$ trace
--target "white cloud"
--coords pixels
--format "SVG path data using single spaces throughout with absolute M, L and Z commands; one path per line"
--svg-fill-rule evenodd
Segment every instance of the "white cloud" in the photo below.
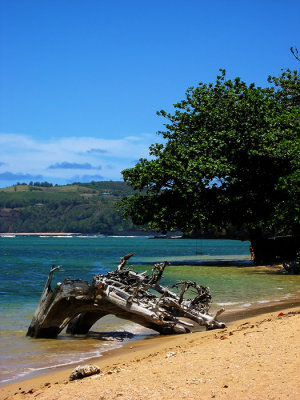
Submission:
M 97 166 L 93 166 L 89 163 L 81 163 L 83 164 L 75 163 L 70 163 L 66 161 L 64 161 L 64 162 L 52 164 L 47 168 L 50 169 L 77 169 L 86 170 L 95 169 L 99 169 L 103 168 L 99 165 Z
M 4 133 L 0 135 L 0 173 L 3 177 L 22 176 L 41 176 L 46 180 L 55 183 L 69 182 L 73 177 L 87 179 L 87 176 L 99 176 L 99 168 L 101 168 L 101 175 L 103 180 L 122 180 L 121 170 L 132 167 L 134 161 L 140 158 L 149 156 L 149 145 L 159 140 L 156 135 L 148 134 L 142 134 L 138 136 L 130 136 L 117 139 L 105 139 L 91 136 L 73 137 L 62 137 L 58 139 L 40 140 L 29 135 L 19 134 L 10 134 Z M 52 165 L 71 165 L 74 167 L 78 166 L 78 169 L 74 168 L 48 168 Z M 16 183 L 11 180 L 8 182 L 2 180 L 0 186 Z M 86 172 L 84 166 L 88 167 Z

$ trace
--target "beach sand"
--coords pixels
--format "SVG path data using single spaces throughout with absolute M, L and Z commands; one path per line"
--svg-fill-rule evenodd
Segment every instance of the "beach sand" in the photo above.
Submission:
M 249 400 L 256 399 L 296 400 L 300 399 L 300 306 L 292 308 L 279 310 L 230 323 L 226 329 L 166 337 L 160 336 L 154 339 L 128 343 L 121 349 L 114 351 L 89 363 L 100 366 L 101 374 L 70 382 L 69 376 L 74 367 L 68 369 L 58 370 L 54 373 L 0 387 L 0 399 L 44 400 L 57 399 L 108 400 L 117 399 L 128 400 L 151 399 L 155 400 L 166 399 L 229 399 Z

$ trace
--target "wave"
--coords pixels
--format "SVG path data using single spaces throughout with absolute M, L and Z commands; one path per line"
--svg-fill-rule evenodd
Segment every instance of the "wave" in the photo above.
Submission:
M 65 355 L 65 361 L 57 363 L 55 362 L 51 365 L 32 367 L 28 367 L 21 371 L 17 371 L 14 367 L 14 371 L 10 371 L 7 373 L 11 376 L 5 379 L 1 379 L 0 384 L 1 385 L 11 382 L 16 382 L 24 378 L 24 377 L 29 378 L 35 375 L 40 371 L 44 371 L 51 370 L 55 368 L 67 367 L 73 364 L 77 364 L 95 358 L 102 357 L 104 352 L 105 352 L 119 348 L 123 346 L 123 344 L 119 342 L 114 342 L 113 344 L 105 343 L 103 344 L 103 348 L 97 351 L 92 351 L 94 352 L 87 353 L 81 357 L 69 358 Z
M 154 236 L 149 235 L 108 235 L 105 237 L 110 238 L 134 238 L 143 239 L 147 239 Z
M 100 234 L 96 234 L 94 235 L 80 235 L 74 236 L 77 238 L 105 238 L 105 235 Z
M 75 236 L 69 235 L 39 235 L 40 238 L 72 238 Z
M 233 302 L 227 301 L 229 302 L 220 302 L 216 303 L 217 305 L 222 306 L 227 306 L 241 304 L 240 302 Z
M 0 237 L 5 238 L 14 238 L 17 236 L 15 235 L 11 235 L 9 234 L 7 235 L 3 234 L 5 235 L 0 235 Z

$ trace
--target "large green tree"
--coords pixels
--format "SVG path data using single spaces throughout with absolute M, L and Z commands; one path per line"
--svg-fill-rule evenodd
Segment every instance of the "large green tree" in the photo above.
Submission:
M 123 171 L 123 179 L 135 189 L 135 194 L 124 199 L 122 205 L 125 216 L 130 217 L 135 224 L 147 224 L 153 229 L 164 232 L 170 230 L 179 229 L 185 232 L 195 232 L 205 229 L 240 228 L 247 229 L 253 242 L 264 232 L 289 234 L 300 232 L 299 177 L 299 166 L 300 88 L 300 76 L 298 71 L 285 70 L 279 77 L 269 77 L 265 87 L 257 87 L 253 84 L 247 84 L 239 78 L 232 80 L 226 78 L 225 70 L 221 70 L 214 84 L 200 84 L 187 90 L 185 99 L 174 105 L 174 113 L 168 113 L 162 110 L 157 113 L 168 120 L 164 131 L 159 133 L 163 138 L 163 144 L 153 144 L 150 148 L 150 157 L 141 159 L 134 167 Z

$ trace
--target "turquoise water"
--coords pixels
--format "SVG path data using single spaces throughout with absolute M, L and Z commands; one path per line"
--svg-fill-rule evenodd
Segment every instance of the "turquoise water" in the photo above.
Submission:
M 1 336 L 0 347 L 0 383 L 6 383 L 23 377 L 27 377 L 37 372 L 100 355 L 107 349 L 120 346 L 122 337 L 117 339 L 108 334 L 104 337 L 97 333 L 93 333 L 87 338 L 72 338 L 63 332 L 57 340 L 35 339 L 24 337 L 38 302 L 50 269 L 52 265 L 64 265 L 54 274 L 53 285 L 68 276 L 72 279 L 77 278 L 90 281 L 95 274 L 107 272 L 118 265 L 120 257 L 134 251 L 135 255 L 130 261 L 130 266 L 141 272 L 146 270 L 151 271 L 152 263 L 167 260 L 172 263 L 167 268 L 161 284 L 169 286 L 180 279 L 195 280 L 201 284 L 210 287 L 213 298 L 212 310 L 224 305 L 228 311 L 244 309 L 269 302 L 300 297 L 300 277 L 283 275 L 252 266 L 249 260 L 249 242 L 244 242 L 229 240 L 174 240 L 158 239 L 152 240 L 146 237 L 105 237 L 101 236 L 73 237 L 0 237 L 0 297 L 1 301 L 0 320 L 0 332 Z M 133 333 L 135 338 L 154 334 L 130 322 L 108 316 L 97 323 L 92 330 L 96 332 L 124 331 Z

